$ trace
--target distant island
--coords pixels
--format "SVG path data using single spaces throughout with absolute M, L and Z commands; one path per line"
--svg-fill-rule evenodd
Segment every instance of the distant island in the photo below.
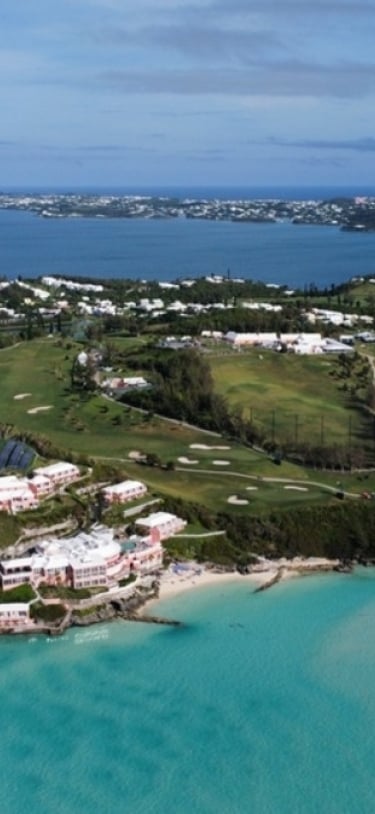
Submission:
M 27 210 L 45 218 L 70 218 L 74 217 L 163 219 L 176 218 L 196 219 L 250 223 L 273 223 L 288 221 L 296 225 L 301 224 L 336 226 L 345 231 L 366 232 L 375 231 L 375 198 L 367 197 L 347 197 L 324 200 L 283 200 L 277 199 L 231 200 L 184 198 L 127 195 L 123 196 L 84 194 L 24 194 L 0 193 L 0 209 Z

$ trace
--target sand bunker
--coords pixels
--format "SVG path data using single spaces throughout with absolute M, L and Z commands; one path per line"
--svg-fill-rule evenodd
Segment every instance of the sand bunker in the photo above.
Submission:
M 190 444 L 190 448 L 192 449 L 209 450 L 229 450 L 232 448 L 229 446 L 216 446 L 218 445 L 211 446 L 204 444 Z
M 190 464 L 190 465 L 199 463 L 199 461 L 197 460 L 190 459 L 186 457 L 179 457 L 178 460 L 179 463 L 186 464 Z
M 246 490 L 249 491 L 254 491 L 258 490 L 258 487 L 256 486 L 250 486 L 246 487 Z
M 21 394 L 17 394 L 13 397 L 14 399 L 15 400 L 21 400 L 27 397 L 33 395 L 30 393 L 19 393 Z
M 283 487 L 286 490 L 294 490 L 303 492 L 307 492 L 309 488 L 305 487 L 301 487 L 296 485 L 287 485 Z
M 130 451 L 128 454 L 128 458 L 132 460 L 137 460 L 144 457 L 142 453 L 140 451 L 134 450 L 135 451 Z
M 239 498 L 238 497 L 237 495 L 230 495 L 232 496 L 228 497 L 227 502 L 233 505 L 246 505 L 250 502 L 248 500 Z
M 213 465 L 220 466 L 225 466 L 230 465 L 230 461 L 226 460 L 222 460 L 221 459 L 217 460 L 213 460 L 212 463 Z
M 34 414 L 38 413 L 42 411 L 47 411 L 53 408 L 53 405 L 48 405 L 46 406 L 41 406 L 29 409 L 27 412 L 29 414 Z

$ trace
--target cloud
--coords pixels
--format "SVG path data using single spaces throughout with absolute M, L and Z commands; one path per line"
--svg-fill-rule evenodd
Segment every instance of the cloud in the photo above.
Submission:
M 270 146 L 299 148 L 304 149 L 310 149 L 340 151 L 352 151 L 362 153 L 371 152 L 375 152 L 375 137 L 366 137 L 346 140 L 344 139 L 331 140 L 319 139 L 310 139 L 291 141 L 271 137 L 262 143 Z
M 375 84 L 375 63 L 368 64 L 358 63 L 342 63 L 338 65 L 327 65 L 315 63 L 306 63 L 293 60 L 270 64 L 260 64 L 256 62 L 248 68 L 238 69 L 186 69 L 145 71 L 111 70 L 104 71 L 97 75 L 98 84 L 116 91 L 131 94 L 209 95 L 232 96 L 245 96 L 334 97 L 342 99 L 355 99 L 368 96 L 374 92 Z
M 167 25 L 159 26 L 146 27 L 133 30 L 120 27 L 101 30 L 95 37 L 101 41 L 108 41 L 118 45 L 134 46 L 151 45 L 170 50 L 189 57 L 198 57 L 199 61 L 207 60 L 222 63 L 224 59 L 239 62 L 246 62 L 254 58 L 254 54 L 260 54 L 266 51 L 278 52 L 283 51 L 285 47 L 276 33 L 269 30 L 222 28 L 215 25 L 209 26 Z
M 373 16 L 375 12 L 375 6 L 372 0 L 281 0 L 250 0 L 231 0 L 230 4 L 225 0 L 213 0 L 208 8 L 210 13 L 220 13 L 226 16 L 238 13 L 258 13 L 284 16 L 290 14 L 297 15 L 301 17 L 310 15 L 324 16 L 328 14 L 341 15 L 368 15 Z M 194 3 L 190 5 L 191 10 L 198 8 Z

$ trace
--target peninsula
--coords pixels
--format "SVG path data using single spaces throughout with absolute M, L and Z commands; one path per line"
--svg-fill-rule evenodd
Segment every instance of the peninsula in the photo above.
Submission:
M 0 209 L 29 211 L 45 218 L 137 218 L 152 219 L 181 218 L 223 221 L 232 221 L 240 223 L 275 223 L 286 220 L 296 224 L 329 225 L 338 227 L 344 230 L 363 232 L 375 230 L 375 198 L 337 198 L 326 200 L 314 200 L 248 199 L 241 200 L 203 199 L 125 195 L 117 195 L 36 193 L 20 194 L 1 192 L 0 197 Z

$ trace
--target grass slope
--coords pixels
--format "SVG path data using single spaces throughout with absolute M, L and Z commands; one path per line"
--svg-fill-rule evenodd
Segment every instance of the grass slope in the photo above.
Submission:
M 350 406 L 344 393 L 339 390 L 337 382 L 330 374 L 334 366 L 334 360 L 328 357 L 288 355 L 256 349 L 227 357 L 209 357 L 217 390 L 224 395 L 232 406 L 240 407 L 247 418 L 251 418 L 271 438 L 274 431 L 275 440 L 318 444 L 347 444 L 350 430 L 352 442 L 361 443 L 365 432 L 364 420 L 359 411 Z
M 37 340 L 0 352 L 0 421 L 47 436 L 59 446 L 118 464 L 128 476 L 142 479 L 153 492 L 179 497 L 203 504 L 215 511 L 229 508 L 228 497 L 235 494 L 250 501 L 245 507 L 230 505 L 230 511 L 249 513 L 276 505 L 293 506 L 304 502 L 331 501 L 334 497 L 308 482 L 314 480 L 336 486 L 340 476 L 344 486 L 358 492 L 375 488 L 375 478 L 370 476 L 364 483 L 356 476 L 312 472 L 284 461 L 279 468 L 264 454 L 184 426 L 159 419 L 150 420 L 135 411 L 96 395 L 83 399 L 69 391 L 71 365 L 80 345 L 60 346 L 53 340 Z M 278 371 L 278 379 L 274 386 L 275 399 L 300 399 L 305 406 L 310 403 L 313 416 L 329 401 L 327 388 L 320 382 L 318 395 L 311 392 L 311 381 L 317 382 L 328 368 L 322 367 L 321 360 L 314 360 L 309 387 L 305 384 L 301 365 L 306 365 L 306 359 L 262 354 L 267 364 L 262 366 L 258 353 L 227 359 L 212 360 L 215 376 L 223 392 L 231 391 L 232 403 L 238 403 L 236 394 L 241 393 L 246 404 L 247 376 L 252 375 L 252 393 L 259 398 L 259 409 L 265 398 L 258 391 L 259 385 L 267 393 L 274 369 Z M 128 455 L 133 449 L 158 454 L 164 463 L 172 460 L 178 468 L 182 466 L 177 459 L 182 456 L 199 461 L 191 467 L 185 466 L 183 471 L 167 471 L 154 467 L 140 466 L 129 460 Z M 255 481 L 265 477 L 307 479 L 308 492 L 285 490 L 284 484 Z M 229 450 L 191 449 L 190 444 L 229 445 Z M 337 404 L 331 409 L 338 424 L 342 415 L 346 415 L 344 405 Z M 30 414 L 28 409 L 49 404 L 53 408 L 48 411 Z M 16 536 L 12 517 L 12 525 L 5 533 L 10 542 Z M 286 371 L 274 366 L 289 364 L 290 377 L 286 383 Z M 215 466 L 214 460 L 227 460 L 230 464 L 225 467 Z M 14 396 L 21 393 L 31 393 L 24 400 L 15 400 Z M 228 472 L 251 476 L 251 481 Z M 245 490 L 248 485 L 258 486 L 256 490 Z M 254 383 L 256 373 L 258 385 Z

